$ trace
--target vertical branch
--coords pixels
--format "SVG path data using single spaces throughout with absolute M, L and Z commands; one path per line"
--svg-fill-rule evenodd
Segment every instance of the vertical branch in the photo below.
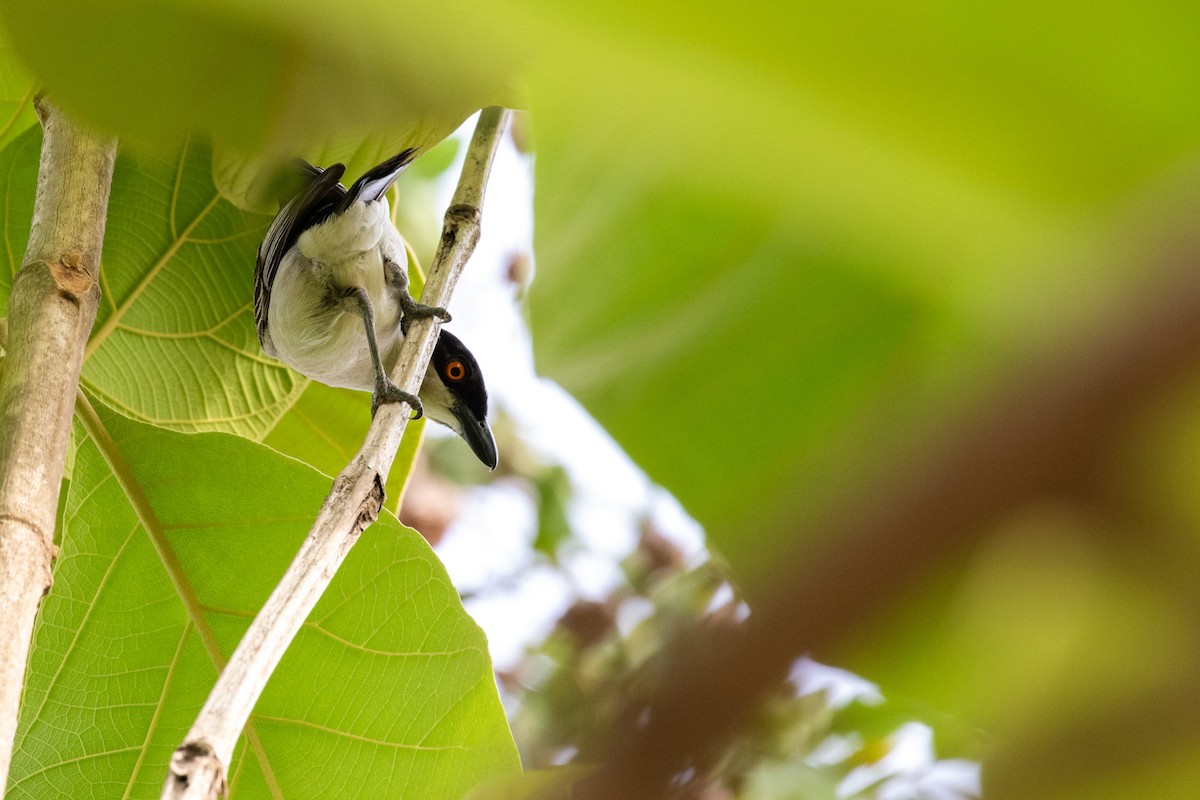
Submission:
M 84 348 L 95 318 L 99 297 L 100 256 L 116 149 L 116 139 L 99 135 L 79 125 L 42 97 L 35 102 L 44 133 L 32 227 L 23 267 L 14 279 L 9 306 L 7 353 L 0 376 L 0 796 L 6 786 L 27 657 L 37 608 L 50 587 L 56 512 Z
M 222 793 L 235 744 L 274 669 L 360 534 L 378 516 L 384 497 L 383 487 L 402 438 L 409 410 L 406 404 L 386 404 L 378 410 L 363 445 L 349 465 L 339 474 L 298 554 L 240 642 L 181 746 L 175 751 L 162 793 L 163 800 L 214 800 Z M 480 217 L 487 177 L 509 114 L 505 109 L 489 108 L 481 113 L 451 205 L 447 211 L 441 240 L 421 300 L 424 304 L 444 306 L 479 237 Z M 391 375 L 397 387 L 416 395 L 436 343 L 440 322 L 431 317 L 412 322 Z M 380 797 L 388 793 L 380 786 Z

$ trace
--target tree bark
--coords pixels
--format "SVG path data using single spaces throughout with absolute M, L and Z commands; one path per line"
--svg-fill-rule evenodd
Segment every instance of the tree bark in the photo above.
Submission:
M 117 141 L 82 127 L 42 97 L 35 101 L 44 132 L 31 233 L 22 268 L 14 279 L 9 304 L 7 351 L 0 374 L 0 798 L 7 781 L 29 647 L 38 605 L 50 588 L 57 507 L 84 349 L 94 321 L 100 294 L 99 281 L 100 258 Z

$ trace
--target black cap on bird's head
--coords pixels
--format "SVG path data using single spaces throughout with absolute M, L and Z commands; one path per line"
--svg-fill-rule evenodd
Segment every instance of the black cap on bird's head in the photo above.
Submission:
M 466 441 L 480 461 L 492 470 L 499 463 L 495 441 L 487 422 L 488 401 L 486 388 L 477 360 L 456 336 L 442 328 L 420 394 L 426 414 L 455 431 Z

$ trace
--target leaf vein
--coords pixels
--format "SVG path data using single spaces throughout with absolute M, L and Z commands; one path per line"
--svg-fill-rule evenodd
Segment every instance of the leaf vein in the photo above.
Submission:
M 264 722 L 307 728 L 339 737 L 377 746 L 404 750 L 431 751 L 435 752 L 470 749 L 465 745 L 423 745 L 377 739 L 302 720 L 255 714 L 255 719 Z

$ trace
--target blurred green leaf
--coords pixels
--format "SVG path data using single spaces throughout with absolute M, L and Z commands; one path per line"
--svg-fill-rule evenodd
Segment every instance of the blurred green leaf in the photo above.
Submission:
M 918 595 L 898 601 L 848 658 L 855 668 L 870 676 L 883 676 L 882 690 L 890 698 L 920 698 L 921 704 L 952 716 L 952 721 L 938 719 L 938 714 L 919 715 L 952 737 L 943 741 L 949 752 L 977 758 L 1006 742 L 1036 741 L 1038 735 L 1088 718 L 1100 708 L 1136 703 L 1146 688 L 1190 676 L 1190 618 L 1166 581 L 1150 586 L 1127 571 L 1127 560 L 1098 547 L 1094 521 L 1069 509 L 1046 507 L 1008 522 L 965 568 L 944 573 L 924 586 Z M 973 736 L 964 724 L 978 726 Z
M 13 46 L 42 82 L 66 107 L 112 131 L 147 142 L 171 143 L 198 130 L 238 147 L 257 152 L 269 143 L 317 142 L 326 135 L 377 130 L 393 125 L 441 128 L 462 121 L 471 111 L 510 95 L 511 61 L 500 61 L 501 47 L 482 48 L 458 9 L 413 7 L 400 9 L 383 2 L 358 2 L 351 6 L 307 1 L 246 4 L 223 0 L 175 0 L 167 4 L 137 0 L 116 6 L 92 0 L 73 0 L 52 10 L 36 5 L 7 3 L 2 16 Z
M 405 174 L 428 180 L 435 179 L 452 166 L 463 147 L 463 142 L 456 139 L 444 139 L 416 160 Z
M 534 480 L 534 488 L 537 494 L 538 507 L 537 516 L 538 525 L 533 548 L 553 561 L 557 559 L 559 546 L 570 540 L 572 530 L 567 515 L 566 507 L 570 497 L 572 488 L 568 475 L 561 467 L 552 467 Z
M 1014 788 L 1013 792 L 993 793 L 985 783 L 986 796 L 1009 800 L 1034 796 L 1048 800 L 1125 800 L 1129 798 L 1152 797 L 1156 800 L 1191 800 L 1200 781 L 1200 742 L 1192 739 L 1187 741 L 1171 742 L 1148 758 L 1131 763 L 1117 761 L 1115 770 L 1107 769 L 1113 764 L 1097 764 L 1094 772 L 1073 772 L 1071 781 L 1055 780 L 1056 790 L 1046 790 L 1032 782 Z M 1114 731 L 1114 738 L 1120 738 L 1120 731 Z
M 271 191 L 272 179 L 297 156 L 322 167 L 341 162 L 346 166 L 345 184 L 349 185 L 366 171 L 408 147 L 418 148 L 420 152 L 410 171 L 425 175 L 436 174 L 445 169 L 455 156 L 454 142 L 448 152 L 438 145 L 460 125 L 464 118 L 447 117 L 436 125 L 420 120 L 405 124 L 390 125 L 386 135 L 343 135 L 289 150 L 277 147 L 266 153 L 248 155 L 227 147 L 218 147 L 215 152 L 213 169 L 215 183 L 224 198 L 242 208 L 274 215 L 279 206 Z
M 721 3 L 569 10 L 531 2 L 539 34 L 554 35 L 559 56 L 530 79 L 537 126 L 536 241 L 539 271 L 530 296 L 538 364 L 582 401 L 652 477 L 676 494 L 746 579 L 771 562 L 761 537 L 798 531 L 957 409 L 1016 358 L 1049 348 L 1120 311 L 1128 289 L 1149 279 L 1131 266 L 1146 252 L 1146 204 L 1181 214 L 1200 184 L 1191 166 L 1200 136 L 1200 109 L 1189 100 L 1200 74 L 1200 13 L 1177 5 L 1043 7 L 1025 2 L 1002 4 L 979 16 L 968 3 L 920 8 L 873 2 L 855 9 L 777 3 L 754 12 Z M 718 435 L 717 421 L 733 425 L 736 435 Z
M 81 413 L 88 435 L 78 453 L 66 508 L 64 546 L 55 566 L 54 587 L 39 617 L 7 797 L 20 798 L 104 796 L 158 797 L 172 749 L 181 741 L 221 666 L 290 561 L 328 487 L 327 478 L 260 445 L 223 434 L 183 435 L 137 423 L 99 406 Z M 229 771 L 233 798 L 300 796 L 378 797 L 382 795 L 457 798 L 482 778 L 516 771 L 520 765 L 498 699 L 483 634 L 465 613 L 445 571 L 422 539 L 386 513 L 363 536 L 288 651 L 258 704 Z
M 7 315 L 9 297 L 13 279 L 21 267 L 29 236 L 36 190 L 41 140 L 40 126 L 29 129 L 0 149 L 0 202 L 4 211 L 2 224 L 3 246 L 0 250 L 0 316 Z
M 11 47 L 0 39 L 0 148 L 37 122 L 33 104 L 35 90 L 32 80 L 26 75 Z
M 1162 253 L 1192 229 L 1199 190 L 1200 108 L 1191 99 L 1200 76 L 1200 11 L 1176 4 L 1001 3 L 982 11 L 969 3 L 739 6 L 711 2 L 569 8 L 524 4 L 559 50 L 530 78 L 537 137 L 535 210 L 538 274 L 529 298 L 539 366 L 583 402 L 654 481 L 665 485 L 702 524 L 745 588 L 764 573 L 787 574 L 779 548 L 822 536 L 831 511 L 848 519 L 873 498 L 866 490 L 898 479 L 898 457 L 938 447 L 947 422 L 981 400 L 1013 366 L 1090 340 L 1129 313 L 1131 295 L 1161 280 Z M 845 656 L 888 695 L 957 718 L 959 752 L 1032 739 L 1095 709 L 1135 700 L 1164 671 L 1186 669 L 1196 644 L 1165 573 L 1195 571 L 1195 536 L 1168 553 L 1145 549 L 1113 557 L 1088 543 L 1105 535 L 1052 520 L 1011 553 L 1002 548 L 965 577 L 959 562 L 909 597 L 895 597 L 875 630 L 858 632 Z M 1170 795 L 1174 776 L 1165 773 L 1123 796 Z M 1162 494 L 1187 492 L 1190 481 L 1161 486 Z

